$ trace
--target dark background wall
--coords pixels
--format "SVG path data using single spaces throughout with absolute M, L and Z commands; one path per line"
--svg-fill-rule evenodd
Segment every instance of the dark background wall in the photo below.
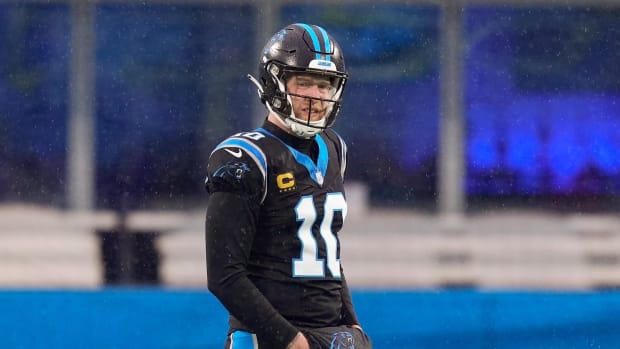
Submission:
M 521 203 L 558 208 L 572 202 L 572 209 L 608 209 L 620 191 L 620 142 L 618 81 L 614 58 L 620 54 L 617 40 L 620 18 L 614 8 L 467 6 L 464 18 L 465 59 L 464 63 L 466 194 L 470 203 L 502 204 Z M 183 208 L 205 200 L 202 188 L 205 162 L 211 148 L 230 133 L 258 127 L 255 90 L 244 75 L 255 72 L 259 52 L 254 35 L 262 13 L 250 4 L 127 4 L 102 2 L 96 6 L 95 100 L 96 108 L 96 203 L 98 208 Z M 439 111 L 439 10 L 435 5 L 353 4 L 340 5 L 283 5 L 276 10 L 277 26 L 300 21 L 320 23 L 341 42 L 351 77 L 345 95 L 345 103 L 336 127 L 350 145 L 348 180 L 365 182 L 369 187 L 373 206 L 434 206 L 436 195 Z M 68 4 L 0 3 L 0 39 L 3 43 L 0 69 L 0 200 L 66 205 L 70 11 Z

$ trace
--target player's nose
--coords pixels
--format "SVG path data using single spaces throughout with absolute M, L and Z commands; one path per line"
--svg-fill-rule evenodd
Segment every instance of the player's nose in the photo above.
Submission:
M 321 98 L 323 94 L 322 90 L 321 90 L 317 84 L 312 84 L 308 89 L 306 94 L 308 97 L 317 98 Z

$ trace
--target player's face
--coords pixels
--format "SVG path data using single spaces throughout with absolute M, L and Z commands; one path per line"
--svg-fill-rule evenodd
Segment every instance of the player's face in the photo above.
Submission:
M 335 89 L 330 82 L 329 78 L 307 74 L 295 75 L 287 81 L 287 90 L 291 96 L 293 110 L 297 118 L 306 121 L 319 121 L 325 116 L 329 108 L 333 103 L 320 99 L 331 99 L 335 93 Z

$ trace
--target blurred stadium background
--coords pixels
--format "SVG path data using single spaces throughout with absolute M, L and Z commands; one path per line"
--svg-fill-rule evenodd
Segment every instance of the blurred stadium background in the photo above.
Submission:
M 620 216 L 620 70 L 615 67 L 620 56 L 620 0 L 454 0 L 369 1 L 67 0 L 0 0 L 0 333 L 0 348 L 220 348 L 226 325 L 224 311 L 207 291 L 202 227 L 207 198 L 203 188 L 206 160 L 212 147 L 231 133 L 256 127 L 266 115 L 245 75 L 255 72 L 259 50 L 270 35 L 285 24 L 299 22 L 319 23 L 340 40 L 351 76 L 337 129 L 348 142 L 350 151 L 347 182 L 350 211 L 343 233 L 342 259 L 362 319 L 377 348 L 617 348 L 620 341 Z

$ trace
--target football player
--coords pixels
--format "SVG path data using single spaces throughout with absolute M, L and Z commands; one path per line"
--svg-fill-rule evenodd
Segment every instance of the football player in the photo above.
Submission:
M 230 313 L 229 330 L 226 342 L 227 349 L 252 348 L 269 349 L 298 348 L 331 348 L 337 342 L 340 348 L 371 349 L 370 340 L 360 327 L 340 260 L 340 245 L 338 234 L 348 213 L 343 183 L 347 158 L 347 147 L 341 137 L 331 129 L 339 112 L 343 91 L 348 77 L 340 45 L 320 26 L 297 23 L 287 26 L 275 34 L 264 47 L 260 60 L 258 78 L 248 76 L 257 87 L 259 96 L 269 113 L 261 128 L 235 134 L 221 142 L 210 155 L 206 185 L 209 197 L 206 221 L 206 244 L 208 287 Z

